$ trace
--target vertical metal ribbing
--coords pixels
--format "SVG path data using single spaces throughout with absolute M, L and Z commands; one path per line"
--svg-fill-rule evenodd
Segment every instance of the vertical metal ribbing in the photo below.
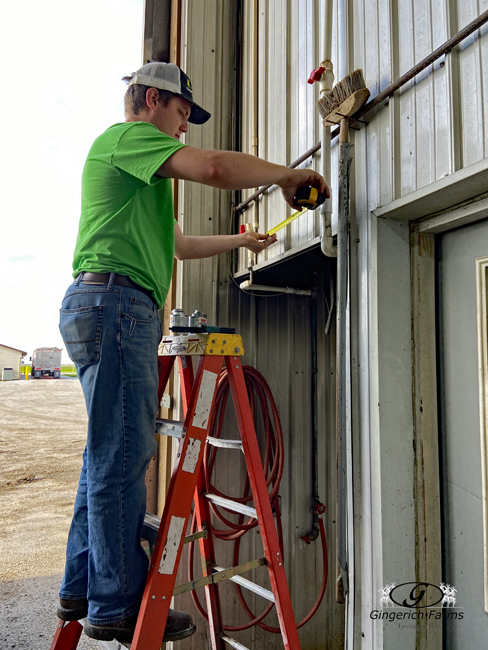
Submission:
M 244 450 L 245 459 L 255 506 L 258 516 L 258 521 L 273 593 L 276 599 L 276 608 L 285 650 L 300 650 L 300 644 L 290 596 L 284 569 L 284 564 L 274 520 L 261 458 L 243 372 L 240 357 L 225 357 L 231 391 Z

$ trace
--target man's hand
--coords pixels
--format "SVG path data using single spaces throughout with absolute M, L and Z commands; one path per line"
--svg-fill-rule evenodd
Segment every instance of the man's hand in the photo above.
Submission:
M 253 231 L 248 232 L 240 234 L 244 239 L 243 247 L 254 253 L 259 253 L 277 241 L 277 237 L 275 233 L 271 236 L 264 234 L 257 233 Z
M 295 210 L 300 210 L 304 208 L 294 202 L 294 198 L 300 186 L 311 186 L 317 188 L 320 193 L 325 192 L 327 198 L 330 198 L 330 194 L 329 189 L 325 182 L 324 178 L 318 173 L 312 170 L 304 169 L 289 169 L 289 174 L 287 174 L 283 180 L 277 183 L 281 189 L 284 200 Z
M 219 254 L 238 248 L 246 248 L 254 253 L 258 253 L 277 241 L 276 234 L 269 237 L 265 234 L 259 234 L 252 231 L 233 235 L 199 236 L 185 236 L 177 223 L 174 227 L 175 241 L 175 256 L 178 260 L 207 258 Z

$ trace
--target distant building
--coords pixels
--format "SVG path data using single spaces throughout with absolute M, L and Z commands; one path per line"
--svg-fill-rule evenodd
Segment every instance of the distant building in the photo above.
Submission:
M 19 379 L 22 358 L 27 355 L 27 352 L 4 345 L 0 343 L 0 378 L 2 377 L 4 368 L 12 368 L 12 379 Z

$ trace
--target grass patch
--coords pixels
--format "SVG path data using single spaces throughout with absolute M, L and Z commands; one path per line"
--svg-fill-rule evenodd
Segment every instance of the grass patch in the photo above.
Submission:
M 61 365 L 61 374 L 75 377 L 77 376 L 76 367 L 73 365 Z
M 76 368 L 74 364 L 61 364 L 61 374 L 66 376 L 77 377 Z M 21 369 L 21 372 L 24 373 L 27 371 L 29 375 L 31 374 L 32 366 L 24 364 Z

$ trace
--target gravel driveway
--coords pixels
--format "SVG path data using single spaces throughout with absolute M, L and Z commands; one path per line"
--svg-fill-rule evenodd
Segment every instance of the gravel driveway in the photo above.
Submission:
M 55 608 L 64 565 L 65 546 L 72 513 L 86 437 L 86 410 L 79 380 L 20 380 L 0 383 L 0 539 L 0 648 L 22 650 L 49 650 L 57 623 Z M 82 634 L 78 650 L 99 650 L 102 646 Z

